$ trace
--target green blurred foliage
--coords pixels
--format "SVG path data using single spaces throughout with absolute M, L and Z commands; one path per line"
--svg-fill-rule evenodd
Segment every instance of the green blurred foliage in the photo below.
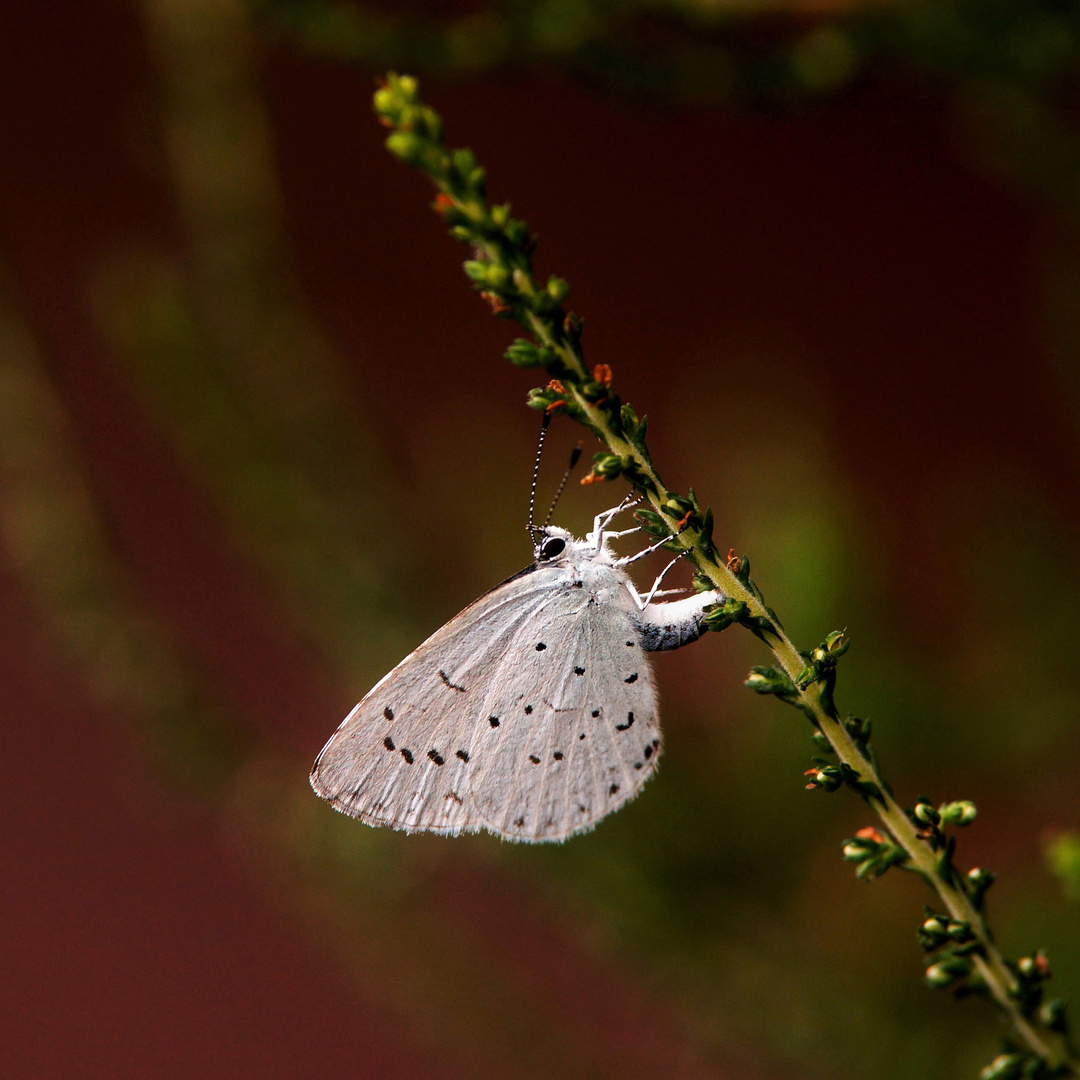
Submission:
M 1073 901 L 1080 901 L 1080 834 L 1073 832 L 1065 832 L 1051 838 L 1046 845 L 1047 861 L 1052 873 L 1059 879 L 1066 897 Z

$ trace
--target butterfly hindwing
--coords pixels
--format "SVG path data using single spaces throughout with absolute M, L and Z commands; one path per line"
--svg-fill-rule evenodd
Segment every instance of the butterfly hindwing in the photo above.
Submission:
M 313 788 L 339 810 L 373 825 L 387 825 L 408 831 L 430 831 L 449 834 L 474 831 L 486 826 L 469 796 L 469 775 L 474 767 L 469 741 L 490 686 L 491 672 L 500 669 L 522 628 L 550 595 L 549 570 L 529 568 L 481 597 L 419 646 L 359 702 L 321 752 L 310 775 Z
M 655 764 L 660 743 L 651 671 L 628 603 L 599 603 L 578 591 L 562 590 L 536 609 L 523 625 L 492 676 L 489 691 L 470 746 L 471 768 L 468 777 L 475 806 L 488 829 L 509 839 L 533 841 L 562 839 L 593 827 L 598 820 L 637 794 Z M 612 571 L 613 586 L 623 587 Z

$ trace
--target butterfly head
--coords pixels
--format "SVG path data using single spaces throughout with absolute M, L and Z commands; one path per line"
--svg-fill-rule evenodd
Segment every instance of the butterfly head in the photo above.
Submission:
M 557 565 L 580 554 L 586 549 L 591 550 L 591 545 L 575 537 L 568 530 L 555 526 L 545 526 L 535 530 L 534 556 L 538 565 Z

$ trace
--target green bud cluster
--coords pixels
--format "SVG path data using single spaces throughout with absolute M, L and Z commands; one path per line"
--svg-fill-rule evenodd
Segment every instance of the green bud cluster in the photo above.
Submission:
M 609 453 L 599 453 L 594 456 L 592 469 L 593 474 L 605 480 L 613 480 L 621 474 L 628 463 L 628 459 Z
M 814 766 L 803 774 L 811 779 L 805 786 L 809 789 L 821 789 L 828 793 L 838 790 L 845 782 L 845 770 L 846 766 L 833 764 L 824 759 L 813 757 Z
M 1033 1055 L 1019 1052 L 1010 1052 L 997 1055 L 987 1066 L 980 1071 L 980 1080 L 1046 1080 L 1053 1075 L 1045 1066 L 1045 1062 Z
M 984 945 L 977 937 L 970 923 L 937 913 L 925 907 L 923 921 L 918 928 L 917 939 L 924 952 L 934 954 L 932 962 L 925 970 L 924 979 L 929 986 L 936 989 L 949 989 L 955 994 L 985 993 L 987 988 L 975 967 L 973 957 L 984 954 Z
M 796 680 L 796 684 L 801 690 L 825 678 L 827 674 L 835 669 L 837 662 L 848 650 L 850 643 L 845 631 L 833 631 L 828 635 L 823 643 L 804 656 L 808 663 Z
M 1051 974 L 1044 953 L 1040 951 L 1010 966 L 1019 978 L 1014 995 L 1024 1016 L 1033 1023 L 1061 1037 L 1066 1046 L 1071 1046 L 1065 1001 L 1059 999 L 1043 1000 L 1043 985 Z M 1066 1065 L 1052 1066 L 1042 1057 L 1021 1048 L 1006 1039 L 1002 1051 L 980 1073 L 981 1080 L 1029 1080 L 1048 1080 L 1075 1075 Z
M 1010 966 L 1017 978 L 1017 984 L 1013 993 L 1025 1015 L 1042 1020 L 1046 982 L 1051 976 L 1050 966 L 1043 949 L 1022 958 Z M 1050 1029 L 1066 1033 L 1065 1003 L 1058 1001 L 1049 1003 L 1050 1007 L 1046 1009 L 1046 1017 L 1058 1026 Z
M 943 825 L 956 826 L 966 826 L 972 823 L 977 815 L 977 808 L 973 802 L 965 800 L 942 804 L 938 809 L 938 814 Z
M 774 667 L 760 666 L 751 667 L 751 671 L 744 684 L 747 688 L 759 694 L 773 694 L 785 699 L 795 697 L 796 692 L 795 686 L 785 673 Z
M 986 893 L 996 880 L 996 874 L 983 868 L 974 868 L 969 870 L 962 880 L 966 892 L 978 911 L 983 909 Z
M 800 653 L 806 665 L 794 681 L 800 692 L 815 684 L 820 684 L 820 701 L 826 712 L 835 718 L 836 712 L 833 698 L 836 676 L 837 661 L 847 652 L 850 643 L 845 631 L 833 631 L 826 638 L 824 642 L 809 653 Z
M 748 612 L 746 603 L 730 597 L 705 609 L 704 618 L 705 625 L 712 631 L 722 631 L 734 623 L 741 622 Z M 704 591 L 713 587 L 712 579 L 704 578 Z M 699 585 L 695 578 L 695 586 Z
M 867 881 L 874 880 L 886 872 L 892 866 L 905 864 L 908 857 L 905 851 L 889 837 L 880 833 L 874 829 L 869 828 L 861 830 L 856 836 L 844 841 L 842 851 L 844 861 L 856 864 L 856 876 L 861 880 Z
M 972 940 L 974 936 L 970 923 L 934 913 L 929 909 L 924 910 L 926 917 L 918 929 L 918 940 L 921 948 L 927 952 L 932 952 L 950 943 L 964 944 Z
M 570 291 L 566 280 L 552 275 L 543 284 L 535 278 L 531 261 L 537 243 L 527 224 L 512 217 L 509 204 L 488 204 L 486 175 L 471 150 L 447 148 L 439 114 L 421 102 L 416 78 L 391 74 L 374 95 L 373 104 L 380 121 L 391 129 L 385 145 L 397 158 L 428 175 L 439 190 L 434 206 L 454 237 L 473 246 L 474 256 L 463 264 L 465 274 L 491 305 L 495 314 L 514 319 L 542 340 L 535 343 L 519 338 L 507 352 L 507 358 L 520 367 L 546 367 L 555 377 L 581 376 L 580 342 L 581 322 L 561 308 Z

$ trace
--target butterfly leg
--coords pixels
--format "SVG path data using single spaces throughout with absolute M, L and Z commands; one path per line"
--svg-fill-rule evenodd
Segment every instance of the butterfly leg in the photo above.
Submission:
M 618 506 L 598 514 L 594 519 L 593 530 L 587 535 L 594 540 L 598 551 L 602 547 L 604 538 L 604 530 L 614 517 L 620 513 L 636 505 L 644 497 L 632 491 Z
M 649 591 L 644 598 L 644 606 L 650 604 L 657 596 L 662 595 L 659 588 L 664 578 L 682 557 L 681 553 L 670 561 L 664 569 L 657 577 Z M 664 593 L 670 594 L 681 590 L 665 590 Z
M 658 550 L 683 531 L 681 528 L 674 536 L 667 536 L 633 555 L 624 557 L 616 561 L 615 565 L 621 568 L 639 560 Z M 682 556 L 686 552 L 681 552 L 675 561 Z

